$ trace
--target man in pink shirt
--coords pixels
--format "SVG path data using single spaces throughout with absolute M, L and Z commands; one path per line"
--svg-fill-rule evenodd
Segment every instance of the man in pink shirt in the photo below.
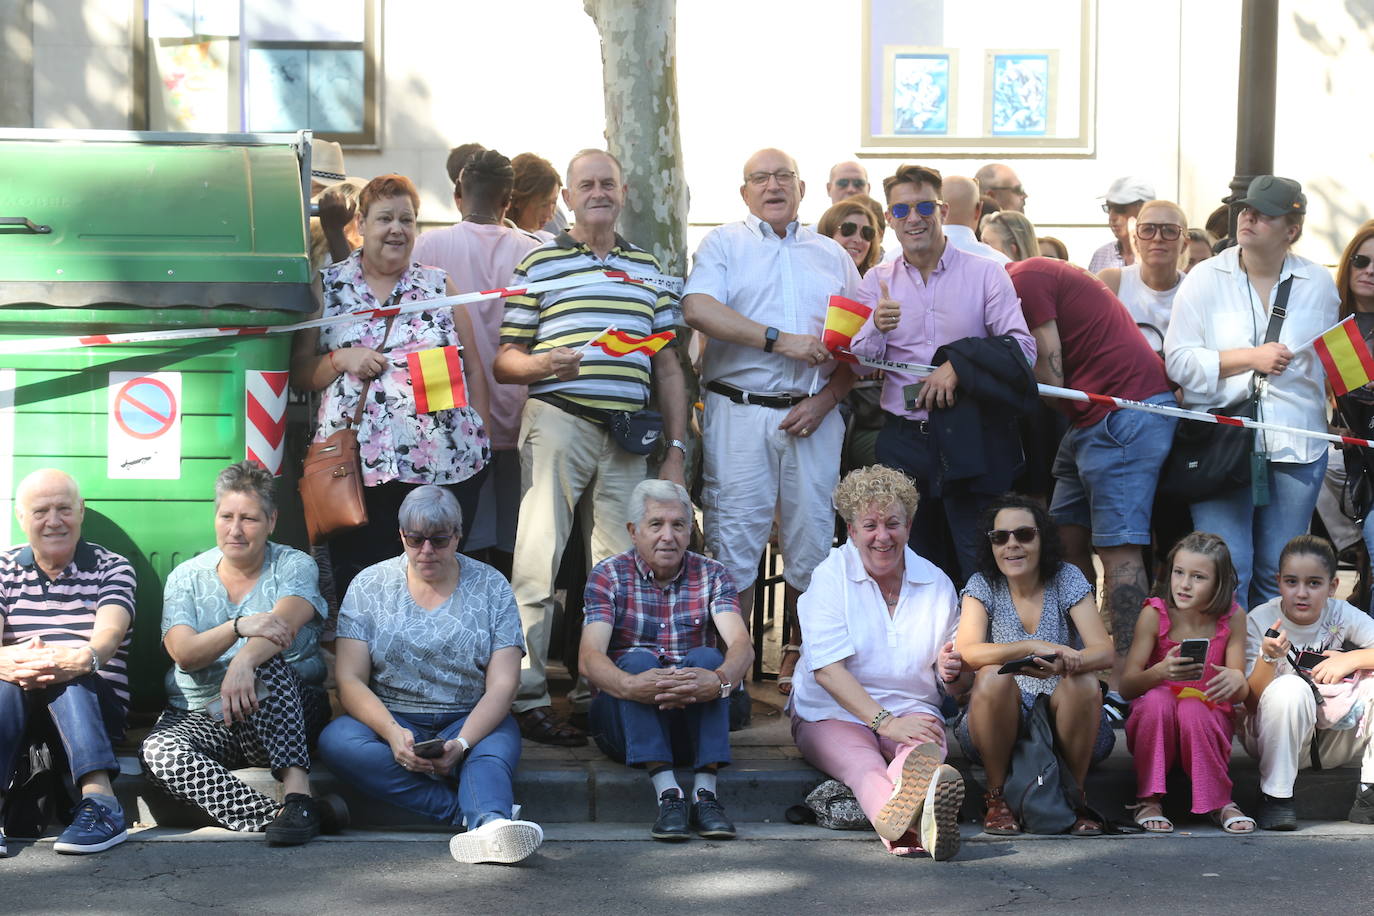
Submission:
M 947 243 L 942 227 L 948 208 L 940 198 L 943 182 L 939 171 L 922 166 L 905 164 L 883 183 L 888 206 L 888 224 L 902 244 L 902 258 L 873 267 L 860 283 L 858 298 L 875 311 L 853 341 L 854 353 L 896 361 L 930 365 L 940 347 L 968 338 L 1012 336 L 1030 365 L 1035 361 L 1035 343 L 1026 326 L 1015 290 L 1005 269 L 994 261 L 964 252 Z M 926 378 L 892 369 L 886 372 L 880 401 L 887 418 L 876 445 L 877 461 L 913 476 L 922 496 L 911 531 L 911 545 L 917 553 L 937 564 L 957 582 L 963 582 L 975 570 L 979 515 L 996 492 L 978 492 L 972 480 L 947 481 L 937 487 L 942 460 L 934 445 L 929 426 L 930 409 L 951 408 L 959 396 L 959 380 L 951 362 L 945 362 Z M 999 456 L 1018 464 L 1020 456 Z
M 511 195 L 514 173 L 508 158 L 493 150 L 480 150 L 468 157 L 455 186 L 455 197 L 464 219 L 453 226 L 427 231 L 415 243 L 414 260 L 444 269 L 461 293 L 507 286 L 517 265 L 529 251 L 542 244 L 536 237 L 503 224 L 503 217 Z M 504 299 L 492 298 L 466 306 L 474 326 L 491 401 L 489 432 L 493 453 L 492 471 L 483 485 L 475 518 L 463 520 L 469 534 L 465 548 L 468 552 L 490 548 L 509 554 L 513 552 L 520 497 L 520 471 L 516 442 L 526 391 L 525 386 L 497 384 L 492 374 L 505 307 Z M 509 558 L 495 558 L 497 567 L 510 570 Z

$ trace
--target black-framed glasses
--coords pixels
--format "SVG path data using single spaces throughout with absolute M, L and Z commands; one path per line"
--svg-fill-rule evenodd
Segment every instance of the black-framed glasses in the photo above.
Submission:
M 772 179 L 776 179 L 779 184 L 784 186 L 792 184 L 797 179 L 797 173 L 789 169 L 781 169 L 773 171 L 760 171 L 751 173 L 745 177 L 746 182 L 755 186 L 765 186 Z
M 991 543 L 996 546 L 1004 545 L 1013 537 L 1019 544 L 1028 544 L 1034 541 L 1038 536 L 1038 528 L 1034 526 L 1021 526 L 1014 529 L 994 529 L 986 532 Z
M 859 232 L 863 240 L 871 242 L 875 237 L 875 231 L 872 226 L 868 224 L 860 225 L 852 221 L 844 221 L 838 227 L 838 231 L 840 235 L 846 238 L 853 236 L 856 231 Z
M 935 213 L 941 201 L 935 200 L 917 201 L 915 204 L 901 203 L 891 204 L 890 211 L 892 217 L 898 220 L 906 219 L 913 209 L 922 217 L 929 217 Z
M 1173 241 L 1179 239 L 1184 228 L 1176 224 L 1164 223 L 1138 223 L 1136 225 L 1136 236 L 1144 241 L 1154 239 L 1157 233 L 1164 241 Z
M 424 535 L 408 533 L 403 533 L 402 538 L 406 545 L 415 550 L 422 549 L 426 541 L 431 542 L 437 551 L 445 548 L 453 541 L 454 537 L 453 533 L 437 535 Z
M 1374 261 L 1370 256 L 1362 254 L 1351 255 L 1350 262 L 1353 268 L 1357 270 L 1363 270 L 1369 267 Z
M 847 189 L 851 187 L 859 191 L 863 191 L 868 185 L 868 180 L 861 178 L 849 178 L 838 178 L 833 181 L 834 186 L 843 189 Z
M 989 186 L 983 189 L 985 192 L 1004 191 L 1008 191 L 1020 197 L 1028 197 L 1028 195 L 1024 190 L 1022 185 L 1019 184 L 1014 186 Z

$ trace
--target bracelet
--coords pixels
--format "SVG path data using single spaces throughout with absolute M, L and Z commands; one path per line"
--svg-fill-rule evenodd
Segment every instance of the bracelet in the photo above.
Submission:
M 462 747 L 465 756 L 470 751 L 471 747 L 469 742 L 463 736 L 459 735 L 455 739 Z
M 870 730 L 874 733 L 877 734 L 882 724 L 889 719 L 893 717 L 893 713 L 884 708 L 879 711 L 873 718 L 869 725 Z
M 243 633 L 242 635 L 239 629 L 239 620 L 241 619 L 241 615 L 235 617 L 232 622 L 233 626 L 233 632 L 237 638 L 243 638 Z
M 685 457 L 687 453 L 687 446 L 684 441 L 677 439 L 669 439 L 666 444 L 668 448 L 678 448 Z
M 98 651 L 92 646 L 87 645 L 91 655 L 91 666 L 90 673 L 96 673 L 101 668 L 101 660 Z
M 331 349 L 328 353 L 328 358 L 331 368 L 338 374 L 342 375 L 343 371 L 338 367 L 335 361 L 335 351 Z

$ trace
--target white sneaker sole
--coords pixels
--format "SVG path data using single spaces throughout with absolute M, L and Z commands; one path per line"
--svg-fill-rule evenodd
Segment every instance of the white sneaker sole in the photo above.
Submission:
M 920 814 L 932 777 L 942 762 L 941 746 L 930 741 L 913 748 L 908 754 L 892 794 L 873 821 L 874 830 L 883 838 L 894 843 L 914 827 Z
M 98 844 L 81 845 L 56 841 L 53 847 L 56 852 L 66 854 L 90 854 L 104 851 L 125 841 L 128 835 L 126 830 Z
M 533 853 L 541 845 L 543 837 L 542 829 L 535 823 L 519 821 L 510 821 L 493 826 L 480 828 L 456 835 L 450 841 L 450 851 L 453 858 L 460 863 L 469 864 L 493 863 L 498 864 L 513 864 L 522 861 Z
M 943 763 L 937 769 L 931 780 L 923 803 L 920 820 L 921 846 L 937 861 L 947 860 L 958 852 L 961 840 L 958 824 L 958 817 L 962 804 L 965 790 L 962 778 L 956 769 Z

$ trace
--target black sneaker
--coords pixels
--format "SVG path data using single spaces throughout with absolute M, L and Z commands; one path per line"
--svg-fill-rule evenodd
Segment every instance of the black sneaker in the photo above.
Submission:
M 1368 825 L 1374 824 L 1374 784 L 1362 790 L 1358 790 L 1347 819 L 1352 823 Z
M 696 801 L 692 804 L 690 817 L 691 825 L 698 835 L 710 839 L 733 839 L 736 835 L 735 827 L 726 815 L 715 794 L 705 789 L 697 789 L 696 794 Z
M 321 833 L 321 820 L 318 803 L 312 797 L 298 793 L 290 793 L 285 796 L 283 807 L 276 817 L 265 829 L 268 845 L 279 846 L 302 845 Z
M 659 800 L 659 814 L 651 830 L 651 835 L 654 839 L 668 841 L 684 841 L 690 839 L 689 818 L 687 804 L 682 795 L 671 788 L 663 792 Z
M 1291 798 L 1277 798 L 1261 793 L 1257 822 L 1260 829 L 1275 831 L 1291 831 L 1296 829 L 1297 823 L 1296 809 Z

